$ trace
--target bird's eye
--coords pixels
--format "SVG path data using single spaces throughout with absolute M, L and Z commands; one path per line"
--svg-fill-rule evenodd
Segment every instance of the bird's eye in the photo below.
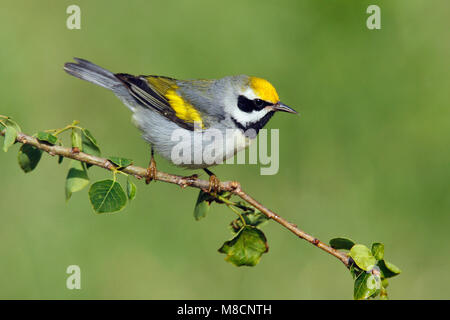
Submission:
M 260 99 L 254 99 L 254 102 L 257 107 L 262 107 L 264 105 L 264 101 Z
M 254 99 L 253 101 L 255 106 L 255 110 L 260 110 L 269 105 L 270 105 L 270 103 L 266 101 L 259 99 Z
M 251 100 L 242 95 L 238 97 L 238 105 L 239 109 L 243 111 L 248 113 L 261 110 L 265 107 L 272 104 L 261 99 L 257 99 Z

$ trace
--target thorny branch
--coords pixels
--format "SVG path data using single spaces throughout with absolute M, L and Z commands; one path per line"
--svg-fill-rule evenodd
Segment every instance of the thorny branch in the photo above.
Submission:
M 305 240 L 337 258 L 348 268 L 351 263 L 349 256 L 344 252 L 336 250 L 318 239 L 298 228 L 296 225 L 289 222 L 263 205 L 248 194 L 244 192 L 239 182 L 235 181 L 227 181 L 225 182 L 220 182 L 220 190 L 224 191 L 228 191 L 245 201 L 259 210 L 270 219 L 274 220 L 300 238 Z M 112 171 L 117 169 L 108 159 L 95 156 L 81 152 L 75 148 L 68 148 L 41 142 L 38 139 L 20 132 L 17 135 L 16 141 L 23 144 L 28 144 L 48 153 L 53 156 L 60 156 L 80 161 Z M 198 188 L 207 191 L 209 188 L 209 181 L 190 177 L 184 177 L 163 172 L 157 171 L 156 175 L 153 180 L 161 181 L 178 185 L 183 188 L 188 187 Z M 131 165 L 120 170 L 139 179 L 147 177 L 147 169 L 137 166 Z M 0 131 L 1 136 L 5 134 L 4 131 Z

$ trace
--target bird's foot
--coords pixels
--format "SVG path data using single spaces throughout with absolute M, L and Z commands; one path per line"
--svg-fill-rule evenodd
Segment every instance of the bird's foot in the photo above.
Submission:
M 221 191 L 220 186 L 220 181 L 214 173 L 209 170 L 205 168 L 204 170 L 209 176 L 209 185 L 208 192 L 211 193 L 218 193 Z
M 145 182 L 148 184 L 153 180 L 156 178 L 157 171 L 156 167 L 156 163 L 153 157 L 152 157 L 148 168 L 147 169 L 147 173 Z
M 220 186 L 220 181 L 217 177 L 217 176 L 213 174 L 209 178 L 209 186 L 208 191 L 209 193 L 213 192 L 214 193 L 218 193 L 221 191 Z

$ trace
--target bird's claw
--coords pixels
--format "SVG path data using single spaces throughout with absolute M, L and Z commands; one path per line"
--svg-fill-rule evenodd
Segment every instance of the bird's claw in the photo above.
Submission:
M 156 178 L 157 171 L 156 167 L 156 163 L 153 158 L 152 158 L 150 162 L 149 166 L 147 169 L 147 173 L 145 182 L 148 184 L 153 180 Z
M 214 192 L 212 193 L 217 193 L 221 191 L 220 188 L 220 180 L 214 175 L 210 175 L 209 180 L 209 186 L 208 191 L 209 193 Z

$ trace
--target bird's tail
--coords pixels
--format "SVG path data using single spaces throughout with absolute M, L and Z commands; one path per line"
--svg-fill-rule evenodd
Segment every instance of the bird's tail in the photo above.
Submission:
M 65 63 L 64 69 L 67 73 L 76 77 L 90 82 L 113 91 L 118 98 L 134 113 L 138 105 L 134 98 L 130 95 L 128 88 L 116 75 L 109 71 L 84 59 L 74 58 L 77 63 Z
M 90 82 L 108 89 L 115 91 L 114 89 L 118 86 L 123 86 L 122 82 L 111 72 L 105 69 L 86 60 L 78 58 L 73 59 L 78 63 L 65 63 L 64 69 L 67 73 L 72 75 L 76 77 Z

